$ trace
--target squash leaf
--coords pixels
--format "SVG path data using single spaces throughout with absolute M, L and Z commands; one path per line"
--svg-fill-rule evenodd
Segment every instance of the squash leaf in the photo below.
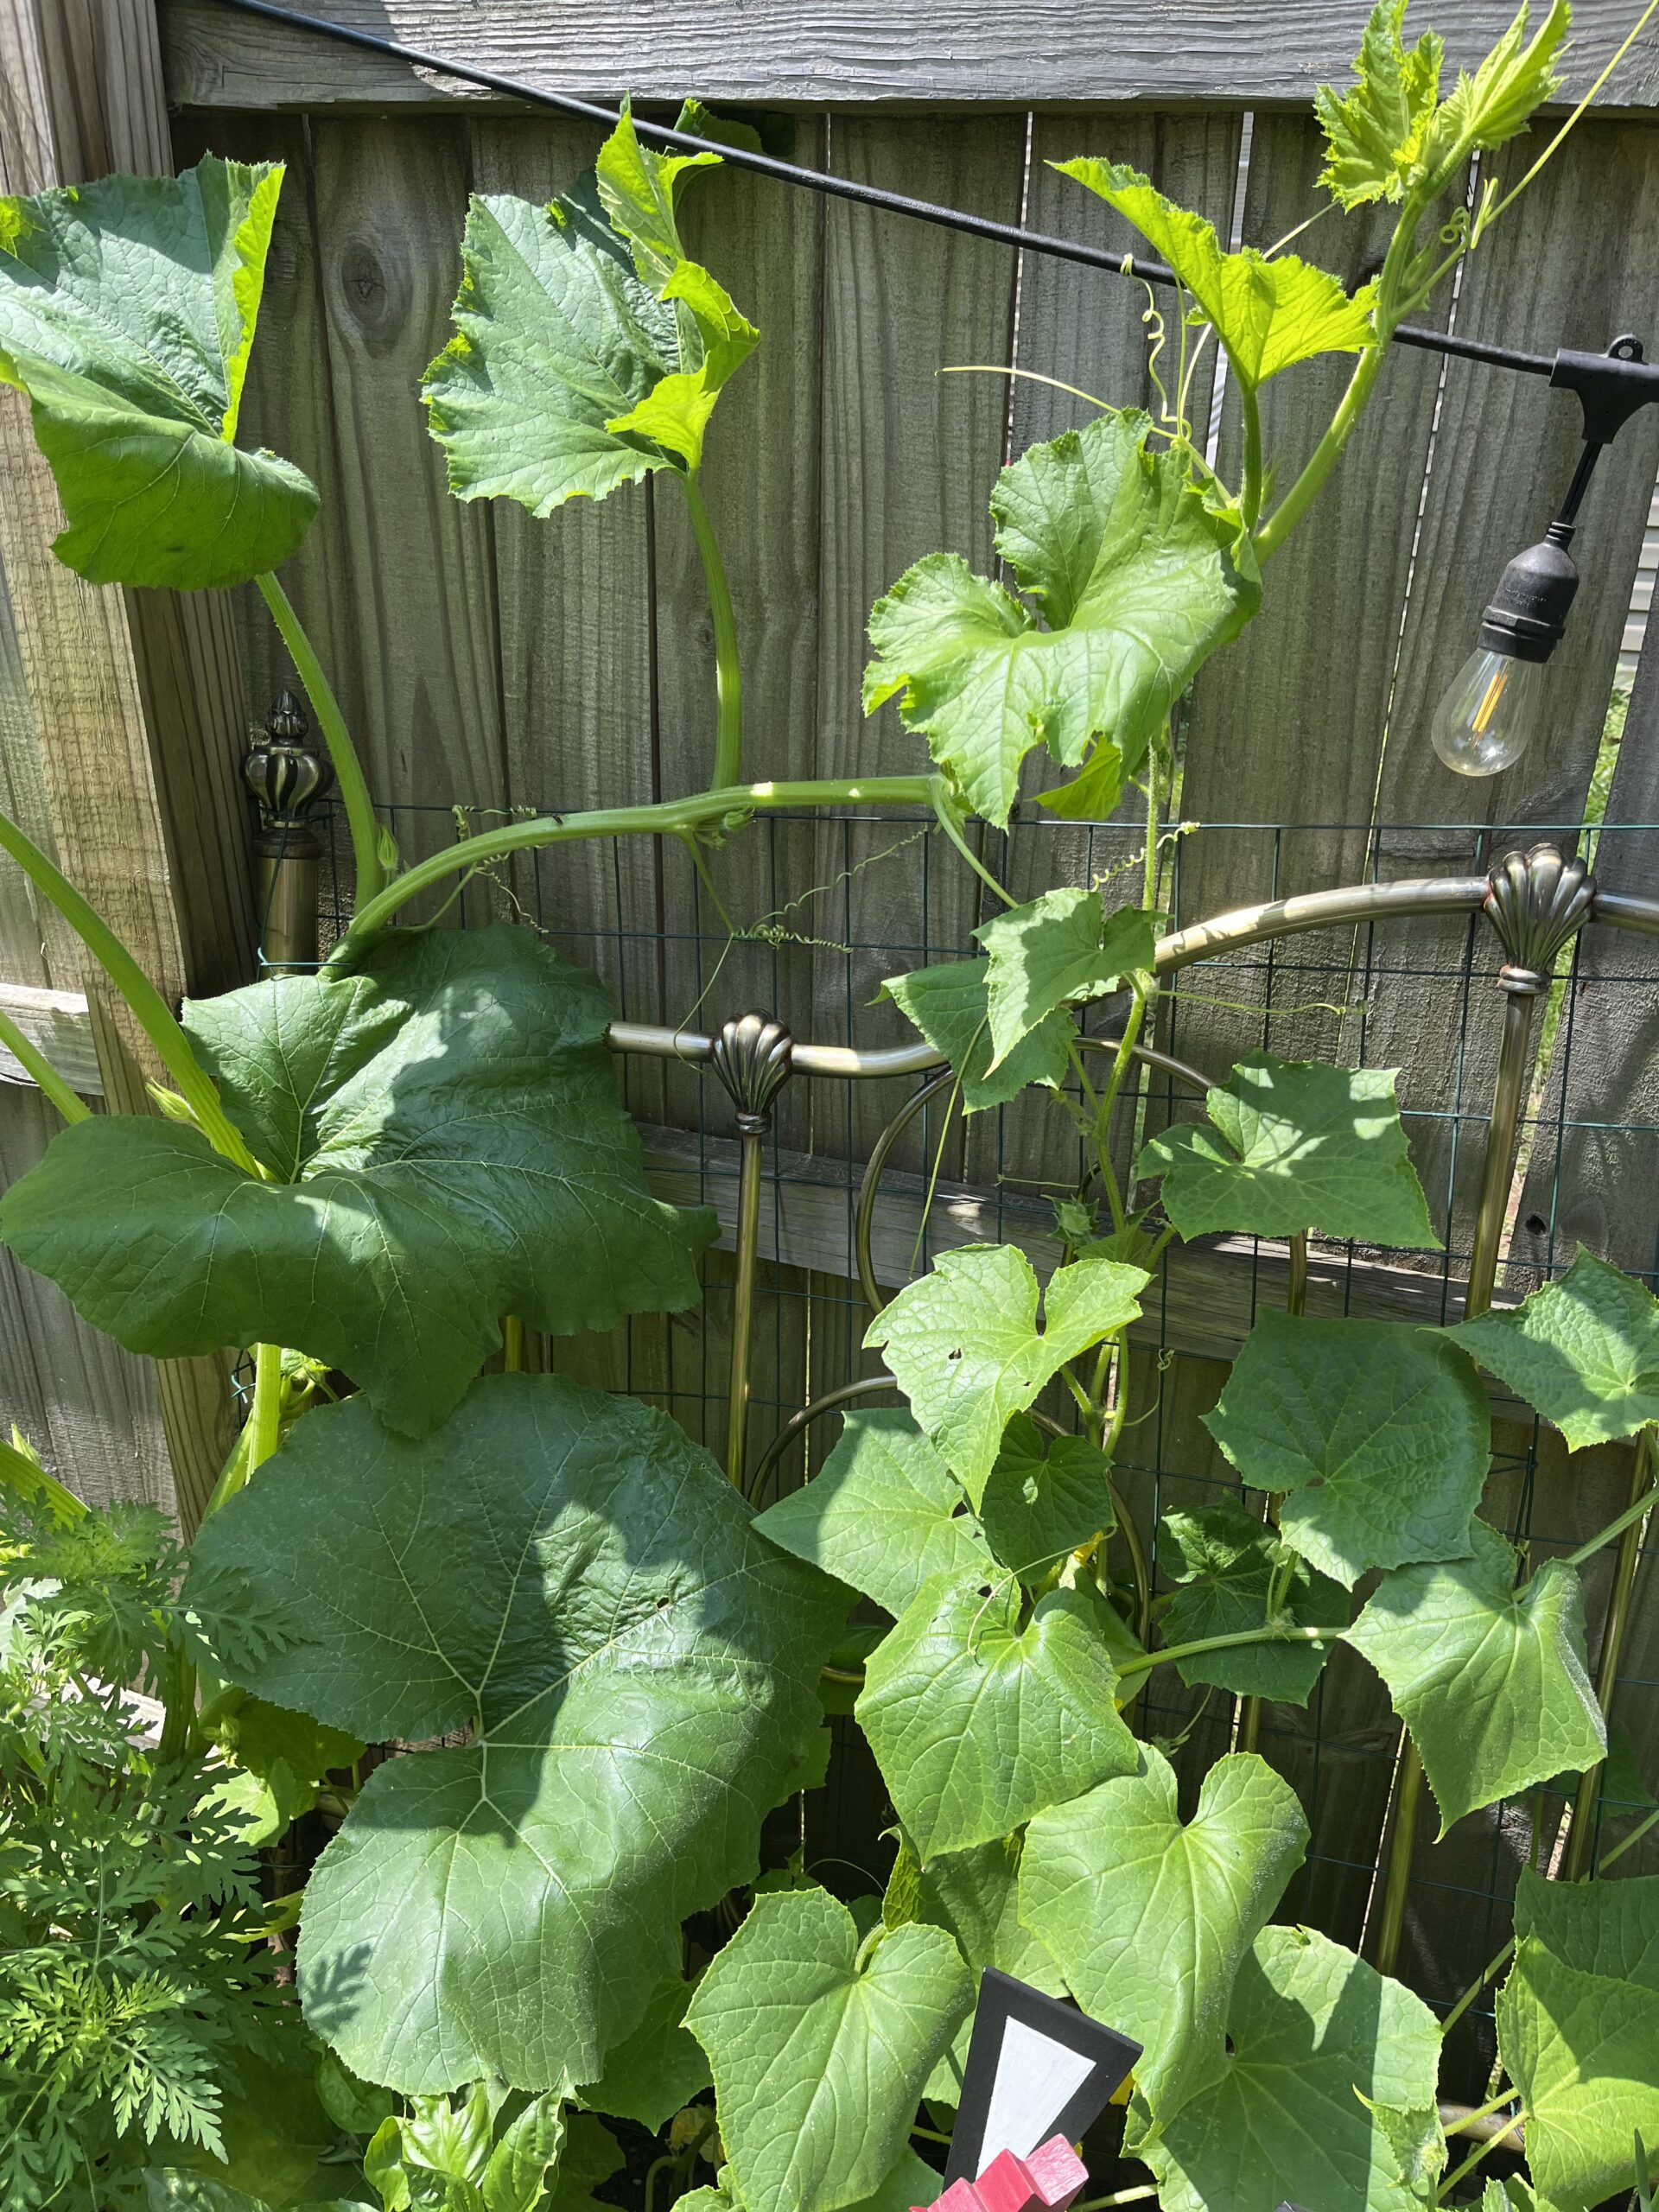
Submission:
M 1023 1252 L 1012 1246 L 966 1246 L 943 1255 L 931 1273 L 900 1291 L 867 1330 L 865 1346 L 885 1350 L 887 1365 L 918 1420 L 977 1509 L 1010 1418 L 1030 1406 L 1062 1366 L 1139 1317 L 1138 1295 L 1149 1279 L 1144 1271 L 1102 1259 L 1084 1259 L 1055 1272 L 1044 1295 L 1044 1328 L 1038 1329 L 1039 1281 Z
M 1474 1518 L 1491 1459 L 1488 1403 L 1470 1362 L 1438 1332 L 1386 1321 L 1293 1317 L 1267 1311 L 1252 1331 L 1205 1425 L 1249 1487 L 1282 1495 L 1279 1528 L 1285 1544 L 1349 1590 L 1369 1568 L 1468 1557 Z
M 1192 1822 L 1179 1820 L 1175 1770 L 1156 1748 L 1141 1745 L 1137 1768 L 1031 1821 L 1020 1870 L 1020 1919 L 1042 1941 L 1083 2009 L 1144 2045 L 1135 2078 L 1157 2113 L 1173 2108 L 1221 2059 L 1233 1981 L 1305 1853 L 1309 1829 L 1290 1786 L 1255 1754 L 1224 1756 L 1206 1773 Z
M 1329 2212 L 1396 2212 L 1413 2198 L 1402 2186 L 1402 2168 L 1435 2170 L 1444 2161 L 1436 2105 L 1440 2024 L 1422 2000 L 1335 1942 L 1304 1928 L 1262 1929 L 1237 1973 L 1227 2018 L 1228 2052 L 1205 2085 L 1171 2115 L 1154 2104 L 1156 2131 L 1137 2152 L 1152 2166 L 1164 2212 L 1197 2212 L 1223 2205 L 1231 2212 L 1272 2212 L 1287 2200 Z
M 663 156 L 641 146 L 626 108 L 588 176 L 545 208 L 507 195 L 474 196 L 462 242 L 462 283 L 453 309 L 458 334 L 429 368 L 423 387 L 431 433 L 447 454 L 450 489 L 461 499 L 511 497 L 540 517 L 574 497 L 599 498 L 662 468 L 695 473 L 701 465 L 703 437 L 720 392 L 759 340 L 711 274 L 683 254 L 675 205 L 684 178 L 719 162 L 716 155 Z M 685 127 L 706 120 L 701 110 L 680 119 Z
M 1067 887 L 1044 894 L 1036 900 L 1000 914 L 975 931 L 988 955 L 987 1001 L 993 1048 L 989 1072 L 1002 1065 L 1024 1039 L 1063 1006 L 1105 995 L 1131 972 L 1152 969 L 1156 934 L 1155 917 L 1139 908 L 1126 906 L 1106 914 L 1099 891 Z
M 1040 1810 L 1077 1796 L 1108 1777 L 1134 1769 L 1138 1747 L 1116 1708 L 1116 1673 L 1097 1629 L 1093 1593 L 1058 1589 L 1039 1599 L 1023 1625 L 1021 1588 L 1010 1575 L 941 1576 L 927 1584 L 868 1660 L 855 1712 L 899 1816 L 925 1866 L 937 1853 L 957 1853 L 1006 1834 Z
M 90 582 L 193 589 L 235 585 L 277 567 L 298 548 L 320 505 L 315 487 L 296 466 L 268 452 L 246 453 L 234 443 L 283 171 L 279 164 L 244 165 L 209 156 L 178 178 L 121 176 L 0 202 L 0 379 L 28 395 L 35 436 L 54 474 L 67 525 L 54 543 L 60 559 Z
M 219 1084 L 226 1109 L 276 1181 L 253 1179 L 214 1153 L 195 1128 L 150 1117 L 99 1116 L 67 1128 L 0 1204 L 0 1239 L 62 1287 L 86 1318 L 133 1351 L 168 1357 L 266 1340 L 291 1345 L 349 1373 L 391 1427 L 417 1433 L 449 1413 L 499 1338 L 504 1313 L 555 1334 L 610 1327 L 628 1311 L 676 1310 L 696 1302 L 696 1256 L 714 1234 L 711 1216 L 677 1214 L 647 1193 L 639 1139 L 618 1101 L 605 1036 L 610 1007 L 595 977 L 560 962 L 533 931 L 499 924 L 481 931 L 387 931 L 353 975 L 277 978 L 185 1008 L 185 1024 Z
M 1218 1230 L 1281 1237 L 1314 1229 L 1329 1236 L 1417 1249 L 1440 1249 L 1400 1120 L 1393 1071 L 1350 1070 L 1316 1062 L 1286 1062 L 1262 1052 L 1237 1062 L 1225 1087 L 1212 1087 L 1206 1096 L 1207 1122 L 1173 1125 L 1145 1145 L 1135 1170 L 1141 1179 L 1162 1174 L 1164 1209 L 1183 1239 Z
M 1644 1286 L 1582 1249 L 1562 1280 L 1535 1291 L 1515 1309 L 1489 1312 L 1448 1331 L 1479 1363 L 1559 1428 L 1571 1450 L 1627 1437 L 1659 1418 L 1659 1302 Z
M 1461 1816 L 1566 1771 L 1576 1772 L 1600 1762 L 1606 1750 L 1605 1731 L 1586 1659 L 1582 1586 L 1576 1572 L 1562 1560 L 1549 1560 L 1531 1580 L 1516 1587 L 1516 1554 L 1497 1531 L 1477 1522 L 1471 1558 L 1412 1567 L 1385 1577 L 1345 1637 L 1377 1670 L 1417 1746 L 1446 1829 Z
M 736 1935 L 707 1968 L 687 2017 L 709 2055 L 715 2076 L 721 2136 L 743 2202 L 778 2212 L 831 2212 L 873 2196 L 900 2158 L 918 2098 L 934 2063 L 972 2004 L 972 1984 L 950 1939 L 942 1929 L 911 1923 L 875 1936 L 861 1960 L 858 1929 L 846 1907 L 817 1887 L 760 1895 Z
M 1127 166 L 1084 158 L 1052 165 L 1101 197 L 1135 226 L 1175 272 L 1196 304 L 1188 321 L 1212 325 L 1240 381 L 1253 390 L 1290 366 L 1331 352 L 1362 353 L 1376 341 L 1370 319 L 1375 295 L 1370 285 L 1351 298 L 1336 276 L 1290 255 L 1265 256 L 1254 247 L 1226 253 L 1211 222 L 1166 198 L 1145 175 Z
M 998 550 L 1045 620 L 998 582 L 974 575 L 958 555 L 935 552 L 912 566 L 871 611 L 868 633 L 877 657 L 866 670 L 862 700 L 868 714 L 898 695 L 905 726 L 927 737 L 930 750 L 981 817 L 1003 827 L 1018 792 L 1020 762 L 1040 742 L 1060 764 L 1077 766 L 1095 741 L 1111 750 L 1119 774 L 1133 774 L 1179 695 L 1212 650 L 1241 631 L 1260 600 L 1254 556 L 1236 518 L 1208 506 L 1179 453 L 1147 451 L 1148 416 L 1115 410 L 1029 451 L 1001 473 L 991 504 Z
M 416 1443 L 380 1427 L 363 1398 L 307 1415 L 253 1484 L 205 1523 L 193 1551 L 186 1599 L 206 1625 L 272 1587 L 306 1589 L 305 1630 L 264 1666 L 238 1674 L 257 1694 L 372 1740 L 467 1739 L 378 1765 L 309 1878 L 300 1948 L 300 1984 L 308 2020 L 359 2075 L 412 2094 L 452 2088 L 486 2074 L 535 2090 L 600 2076 L 607 2052 L 635 2031 L 681 1955 L 680 1922 L 755 1873 L 760 1821 L 791 1782 L 820 1722 L 816 1678 L 845 1609 L 833 1586 L 768 1546 L 710 1458 L 662 1414 L 556 1376 L 506 1375 L 480 1380 L 445 1426 Z

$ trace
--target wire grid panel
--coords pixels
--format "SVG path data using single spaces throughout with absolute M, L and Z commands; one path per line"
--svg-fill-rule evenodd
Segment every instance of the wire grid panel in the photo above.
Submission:
M 537 925 L 560 953 L 604 975 L 622 1018 L 704 1031 L 758 1006 L 808 1039 L 874 1047 L 915 1039 L 879 988 L 885 977 L 977 948 L 934 930 L 936 883 L 958 866 L 919 818 L 849 817 L 834 822 L 840 865 L 802 897 L 786 817 L 758 820 L 703 877 L 677 845 L 661 852 L 661 909 L 678 927 L 641 930 L 619 862 L 605 910 L 572 907 L 554 847 L 466 885 L 444 919 L 467 927 L 509 916 Z M 1160 1001 L 1160 1042 L 1224 1079 L 1230 1058 L 1257 1048 L 1363 1063 L 1379 1007 L 1396 1039 L 1414 1002 L 1456 1014 L 1450 1064 L 1400 1070 L 1399 1096 L 1441 1249 L 1404 1255 L 1315 1244 L 1308 1311 L 1379 1313 L 1430 1325 L 1459 1318 L 1501 1010 L 1497 940 L 1476 916 L 1451 926 L 1401 921 L 1260 944 L 1178 974 Z M 791 1414 L 837 1385 L 882 1371 L 861 1343 L 869 1312 L 853 1279 L 855 1205 L 871 1143 L 916 1088 L 914 1081 L 796 1081 L 785 1089 L 769 1143 L 752 1361 L 751 1465 Z M 1239 1490 L 1203 1421 L 1255 1313 L 1284 1299 L 1283 1248 L 1215 1239 L 1196 1273 L 1166 1255 L 1129 1362 L 1132 1414 L 1119 1455 L 1122 1481 L 1157 1567 L 1160 1519 Z M 1083 1145 L 1064 1108 L 1038 1095 L 963 1125 L 944 1093 L 918 1114 L 885 1179 L 874 1242 L 878 1278 L 889 1289 L 963 1241 L 1018 1241 L 1041 1266 L 1058 1256 L 1052 1201 L 1084 1187 Z M 1313 1838 L 1286 1911 L 1358 1947 L 1373 1923 L 1400 1735 L 1380 1683 L 1357 1655 L 1339 1646 L 1306 1707 L 1267 1707 L 1258 1748 L 1298 1789 Z M 1449 2007 L 1505 1940 L 1518 1868 L 1556 1852 L 1571 1778 L 1433 1837 L 1431 1805 L 1417 1855 L 1402 1973 L 1433 2004 Z M 700 1313 L 638 1318 L 607 1338 L 555 1346 L 556 1365 L 658 1403 L 715 1452 L 724 1440 L 733 1255 L 718 1248 L 707 1257 Z M 1567 1455 L 1523 1407 L 1497 1396 L 1486 1515 L 1537 1560 L 1571 1549 L 1623 1507 L 1630 1474 L 1624 1446 Z M 625 1059 L 620 1077 L 661 1187 L 734 1217 L 738 1162 L 729 1101 L 704 1070 Z M 808 1840 L 826 1880 L 854 1890 L 884 1876 L 891 1815 L 862 1744 L 849 1726 Z M 1566 1113 L 1579 1011 L 1575 948 L 1547 1001 L 1511 1201 L 1548 1185 L 1577 1122 Z M 1233 1700 L 1185 1690 L 1172 1669 L 1158 1671 L 1142 1698 L 1141 1721 L 1178 1758 L 1188 1813 L 1204 1770 L 1234 1739 Z M 1128 825 L 1016 825 L 1007 841 L 1051 840 L 1025 867 L 1139 892 L 1141 831 Z M 1295 842 L 1332 826 L 1209 825 L 1177 841 L 1167 899 L 1181 926 L 1183 862 L 1194 837 L 1235 845 L 1231 873 L 1264 899 L 1298 875 Z M 1659 1770 L 1659 1621 L 1644 1605 L 1646 1560 L 1613 1715 L 1640 1764 Z M 1493 2055 L 1491 1993 L 1465 2014 L 1450 2044 L 1448 2086 L 1478 2099 Z M 1123 1108 L 1125 1161 L 1140 1135 L 1201 1105 L 1164 1076 L 1141 1075 Z M 1534 823 L 1517 832 L 1475 824 L 1446 874 L 1479 872 L 1507 849 L 1553 831 Z M 772 1487 L 792 1487 L 820 1465 L 840 1424 L 830 1415 L 779 1464 Z M 1609 1119 L 1648 1188 L 1659 1187 L 1659 1127 Z M 1499 1281 L 1504 1298 L 1563 1269 L 1573 1255 L 1554 1246 Z M 885 874 L 903 928 L 879 939 L 853 921 L 886 909 L 867 893 Z M 1646 939 L 1601 989 L 1653 993 Z M 1586 1573 L 1592 1656 L 1611 1567 L 1608 1551 Z M 325 934 L 343 925 L 338 862 L 325 865 Z M 1603 1802 L 1611 1836 L 1631 1769 L 1621 1758 Z M 433 828 L 391 811 L 399 842 L 427 842 Z M 1114 1007 L 1090 1008 L 1086 1028 L 1109 1032 Z

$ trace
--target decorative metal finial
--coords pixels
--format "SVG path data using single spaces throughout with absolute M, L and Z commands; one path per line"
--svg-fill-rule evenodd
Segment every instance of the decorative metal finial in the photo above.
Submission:
M 1518 996 L 1536 996 L 1547 990 L 1555 958 L 1590 916 L 1595 896 L 1595 884 L 1582 859 L 1566 857 L 1556 846 L 1543 842 L 1524 853 L 1512 851 L 1501 857 L 1491 872 L 1483 907 L 1496 929 L 1507 958 L 1498 978 L 1505 989 Z
M 263 825 L 269 830 L 302 825 L 334 785 L 334 771 L 325 754 L 312 750 L 308 744 L 309 724 L 301 703 L 293 692 L 285 690 L 277 696 L 265 721 L 262 740 L 257 741 L 243 763 L 244 779 L 259 804 Z
M 770 1127 L 772 1104 L 792 1071 L 792 1037 L 787 1027 L 767 1014 L 753 1012 L 725 1022 L 715 1040 L 711 1056 L 713 1069 L 735 1105 L 740 1135 L 761 1134 Z

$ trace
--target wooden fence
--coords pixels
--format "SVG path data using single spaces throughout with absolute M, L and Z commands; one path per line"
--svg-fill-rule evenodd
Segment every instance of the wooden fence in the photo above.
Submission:
M 454 811 L 618 804 L 695 788 L 712 747 L 712 644 L 696 552 L 677 499 L 645 487 L 535 524 L 515 507 L 453 501 L 416 392 L 447 333 L 468 192 L 551 195 L 593 159 L 597 131 L 200 0 L 0 0 L 6 188 L 168 160 L 278 157 L 288 168 L 243 424 L 314 476 L 324 512 L 288 579 L 408 851 L 453 836 Z M 1467 871 L 1533 828 L 1582 821 L 1659 467 L 1659 409 L 1631 423 L 1596 480 L 1580 531 L 1584 589 L 1554 666 L 1549 734 L 1503 777 L 1470 785 L 1440 769 L 1426 728 L 1506 558 L 1540 534 L 1568 478 L 1580 434 L 1574 403 L 1536 378 L 1401 348 L 1332 488 L 1270 569 L 1260 619 L 1198 681 L 1185 724 L 1181 917 L 1357 878 Z M 690 239 L 764 335 L 721 405 L 706 472 L 743 644 L 751 772 L 783 777 L 913 769 L 919 752 L 889 709 L 867 721 L 858 706 L 868 607 L 912 560 L 942 546 L 991 564 L 988 498 L 1004 460 L 1088 411 L 1045 383 L 943 368 L 1020 369 L 1122 403 L 1153 397 L 1141 286 L 727 170 L 699 184 Z M 1130 161 L 1244 242 L 1269 245 L 1318 209 L 1312 83 L 1345 72 L 1364 0 L 1005 6 L 985 0 L 550 10 L 537 0 L 307 0 L 313 12 L 590 96 L 743 103 L 784 156 L 929 200 L 1128 250 L 1128 230 L 1048 163 L 1084 152 Z M 248 838 L 232 772 L 245 723 L 290 677 L 261 608 L 86 590 L 46 555 L 51 498 L 16 407 L 3 407 L 0 725 L 8 795 L 174 988 L 218 987 L 249 972 Z M 605 971 L 634 1020 L 708 1020 L 767 1002 L 803 1036 L 881 1045 L 906 1033 L 874 993 L 882 976 L 963 946 L 980 916 L 976 884 L 912 825 L 785 823 L 716 858 L 718 884 L 751 925 L 814 886 L 820 895 L 731 951 L 678 852 L 573 846 L 499 888 Z M 1183 1057 L 1217 1070 L 1255 1044 L 1399 1065 L 1417 1159 L 1453 1254 L 1465 1247 L 1499 1020 L 1493 946 L 1459 924 L 1420 921 L 1386 958 L 1354 931 L 1192 986 L 1164 1014 Z M 1539 351 L 1659 334 L 1659 47 L 1649 41 L 1433 311 L 1459 332 Z M 1659 1003 L 1641 950 L 1594 941 L 1580 954 L 1516 1215 L 1512 1281 L 1569 1258 L 1576 1236 L 1638 1270 L 1659 1258 Z M 0 1259 L 0 1374 L 14 1414 L 83 1488 L 168 1494 L 162 1429 L 191 1496 L 211 1458 L 215 1374 L 143 1369 L 90 1336 L 52 1291 Z M 845 1280 L 847 1181 L 897 1100 L 800 1084 L 785 1095 L 760 1396 L 786 1408 L 855 1370 L 860 1322 Z M 1327 1774 L 1317 1916 L 1352 1939 L 1370 1882 L 1342 1839 L 1375 1835 L 1387 1795 L 1387 1713 L 1342 1654 L 1316 1734 L 1281 1750 Z M 1659 640 L 1638 667 L 1598 865 L 1605 880 L 1652 894 L 1659 824 Z M 1198 1414 L 1216 1395 L 1214 1304 L 1256 1294 L 1248 1253 L 1232 1289 L 1189 1300 L 1196 1335 L 1164 1382 L 1154 1456 L 1169 1505 L 1217 1471 Z M 722 1371 L 718 1296 L 703 1320 L 635 1329 L 591 1356 L 589 1370 L 690 1405 Z M 75 953 L 12 886 L 0 900 L 0 984 L 48 993 L 30 1017 L 83 1032 Z M 988 1221 L 1058 1157 L 1023 1108 L 948 1155 L 964 1219 Z M 632 1082 L 664 1173 L 708 1188 L 728 1127 L 677 1070 Z M 1588 1531 L 1625 1478 L 1617 1452 L 1566 1463 L 1518 1438 L 1510 1504 L 1536 1485 L 1550 1539 Z M 1137 831 L 1022 823 L 998 858 L 1026 893 L 1130 860 Z M 1340 366 L 1289 373 L 1265 395 L 1268 443 L 1293 467 L 1339 388 Z M 1324 216 L 1303 250 L 1354 281 L 1372 264 L 1382 224 Z M 1456 61 L 1471 61 L 1508 18 L 1507 0 L 1449 0 L 1432 12 Z M 1584 85 L 1629 23 L 1626 0 L 1581 0 L 1570 83 Z M 39 1101 L 13 1086 L 0 1095 L 0 1173 L 20 1173 L 48 1134 Z M 1418 1916 L 1418 1980 L 1433 1993 L 1467 1975 L 1451 1910 Z M 1476 1859 L 1508 1848 L 1503 1828 L 1467 1822 L 1430 1879 L 1491 1895 Z M 94 1001 L 97 1081 L 112 1100 L 133 1098 L 130 1046 Z M 1490 161 L 1510 181 L 1536 154 L 1537 133 Z M 1230 468 L 1238 423 L 1223 397 L 1220 462 Z M 1651 1624 L 1630 1663 L 1658 1678 Z

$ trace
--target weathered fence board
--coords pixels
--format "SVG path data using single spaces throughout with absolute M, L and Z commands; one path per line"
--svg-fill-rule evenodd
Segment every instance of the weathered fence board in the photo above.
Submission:
M 564 16 L 538 0 L 307 0 L 302 12 L 461 59 L 470 66 L 594 97 L 632 87 L 637 96 L 675 99 L 694 84 L 708 97 L 748 101 L 1027 104 L 1083 99 L 1303 103 L 1318 80 L 1345 73 L 1369 13 L 1365 0 L 1291 0 L 1270 11 L 1245 0 L 1196 0 L 1176 17 L 1141 0 L 1109 0 L 1082 11 L 1065 0 L 1040 0 L 1013 11 L 996 0 L 842 0 L 833 8 L 778 0 L 761 10 L 731 0 L 696 7 L 599 5 Z M 238 16 L 208 0 L 167 0 L 169 93 L 178 103 L 302 106 L 442 99 L 455 84 L 342 45 Z M 1441 0 L 1434 13 L 1452 62 L 1471 66 L 1506 27 L 1513 12 L 1507 0 Z M 1573 86 L 1586 86 L 1629 29 L 1632 11 L 1620 0 L 1580 0 L 1574 17 Z M 1620 78 L 1612 97 L 1633 107 L 1659 105 L 1654 64 L 1649 56 Z

